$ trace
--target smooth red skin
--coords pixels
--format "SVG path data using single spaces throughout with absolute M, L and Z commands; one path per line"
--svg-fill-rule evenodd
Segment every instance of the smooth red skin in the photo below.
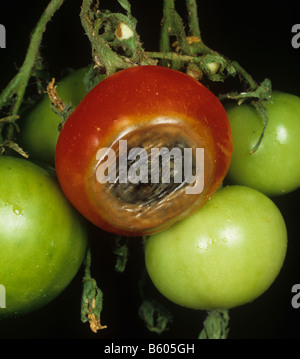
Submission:
M 204 128 L 208 129 L 214 141 L 210 143 L 212 148 L 205 148 L 205 151 L 210 150 L 214 151 L 216 164 L 215 175 L 208 189 L 205 193 L 206 198 L 201 202 L 205 203 L 218 188 L 221 184 L 228 170 L 232 153 L 232 141 L 230 125 L 225 110 L 215 95 L 193 78 L 181 72 L 157 66 L 139 66 L 120 71 L 100 82 L 94 89 L 90 91 L 65 122 L 58 139 L 56 150 L 56 169 L 59 182 L 66 196 L 79 212 L 95 225 L 109 232 L 132 236 L 139 236 L 146 233 L 121 230 L 106 222 L 91 201 L 87 192 L 87 178 L 91 173 L 91 163 L 98 149 L 109 146 L 115 139 L 120 129 L 132 125 L 147 123 L 150 119 L 163 116 L 182 118 L 193 126 L 194 130 L 202 132 Z M 174 221 L 159 228 L 160 231 L 170 226 Z M 151 233 L 155 233 L 158 229 L 154 229 Z

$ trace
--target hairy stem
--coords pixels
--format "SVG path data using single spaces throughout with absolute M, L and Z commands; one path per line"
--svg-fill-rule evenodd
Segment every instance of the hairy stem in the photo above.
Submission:
M 171 25 L 170 21 L 171 17 L 171 13 L 170 0 L 164 0 L 163 12 L 163 16 L 161 24 L 161 28 L 160 41 L 159 46 L 160 52 L 167 52 L 171 51 L 171 48 L 169 40 L 170 33 L 171 29 Z M 172 1 L 171 5 L 174 6 L 174 2 Z
M 38 22 L 31 36 L 30 42 L 25 59 L 21 68 L 18 73 L 10 82 L 0 95 L 0 110 L 6 103 L 10 99 L 16 94 L 16 99 L 14 104 L 10 115 L 14 116 L 18 114 L 20 107 L 22 103 L 26 88 L 32 72 L 34 66 L 39 53 L 39 50 L 44 32 L 47 24 L 55 13 L 61 6 L 65 0 L 51 0 Z
M 195 0 L 186 0 L 186 5 L 188 13 L 189 34 L 190 36 L 194 36 L 199 38 L 200 40 L 201 38 L 199 23 L 197 11 L 197 5 Z
M 97 56 L 98 59 L 103 62 L 103 66 L 106 70 L 106 74 L 109 75 L 115 72 L 117 68 L 123 68 L 128 67 L 120 57 L 113 51 L 105 40 L 100 37 L 94 26 L 91 7 L 93 3 L 93 0 L 83 0 L 82 5 L 80 16 L 82 25 L 87 35 L 92 46 L 93 52 L 94 52 L 93 56 Z

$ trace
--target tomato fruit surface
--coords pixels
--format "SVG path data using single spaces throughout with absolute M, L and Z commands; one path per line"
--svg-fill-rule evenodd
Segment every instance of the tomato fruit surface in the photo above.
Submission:
M 36 104 L 27 109 L 22 116 L 20 123 L 21 130 L 19 138 L 19 142 L 23 149 L 29 153 L 30 159 L 38 160 L 53 165 L 55 160 L 55 150 L 59 132 L 58 128 L 62 118 L 51 109 L 49 95 L 45 94 L 43 98 Z M 84 81 L 88 68 L 84 67 L 73 71 L 62 79 L 57 84 L 57 93 L 63 102 L 70 105 L 74 108 L 79 104 L 83 97 L 87 94 L 87 90 Z
M 145 262 L 148 273 L 153 283 L 160 292 L 171 301 L 182 306 L 194 309 L 206 310 L 236 307 L 252 301 L 266 291 L 274 281 L 281 269 L 285 258 L 287 246 L 287 233 L 284 220 L 279 210 L 269 197 L 251 188 L 243 186 L 228 186 L 220 189 L 214 194 L 210 201 L 192 215 L 164 231 L 150 236 L 146 243 L 145 252 Z
M 56 169 L 59 182 L 66 196 L 79 212 L 97 226 L 109 232 L 132 236 L 138 236 L 159 231 L 190 214 L 205 203 L 221 184 L 228 170 L 232 151 L 232 143 L 230 126 L 225 110 L 219 101 L 207 88 L 191 77 L 181 72 L 158 66 L 139 66 L 120 71 L 107 78 L 92 89 L 66 121 L 60 133 L 56 149 Z M 170 151 L 174 148 L 189 148 L 194 151 L 199 148 L 204 148 L 204 183 L 203 190 L 197 194 L 186 193 L 186 189 L 195 186 L 199 181 L 198 176 L 193 183 L 176 185 L 174 180 L 165 185 L 153 183 L 148 177 L 145 182 L 140 181 L 133 184 L 126 177 L 126 183 L 117 180 L 121 172 L 120 157 L 120 140 L 125 141 L 129 149 L 144 149 L 147 157 L 153 148 L 161 149 L 166 148 Z M 115 152 L 117 177 L 113 183 L 99 183 L 97 175 L 98 168 L 107 161 L 106 156 L 97 154 L 103 149 Z M 131 167 L 127 166 L 128 174 Z
M 291 192 L 300 187 L 300 143 L 299 139 L 300 133 L 300 98 L 294 95 L 274 91 L 271 100 L 266 102 L 266 108 L 268 112 L 269 118 L 265 134 L 259 147 L 254 153 L 250 153 L 258 141 L 263 129 L 263 124 L 254 107 L 248 104 L 236 105 L 227 106 L 226 110 L 231 124 L 233 140 L 233 152 L 231 164 L 228 173 L 228 179 L 234 184 L 239 184 L 252 187 L 270 196 L 276 196 Z
M 0 156 L 0 170 L 1 176 L 0 193 L 0 283 L 5 287 L 6 295 L 6 308 L 0 309 L 0 317 L 18 316 L 37 309 L 47 304 L 60 294 L 69 284 L 78 271 L 84 258 L 87 242 L 87 230 L 82 218 L 67 201 L 58 184 L 56 179 L 44 169 L 24 159 L 6 156 Z

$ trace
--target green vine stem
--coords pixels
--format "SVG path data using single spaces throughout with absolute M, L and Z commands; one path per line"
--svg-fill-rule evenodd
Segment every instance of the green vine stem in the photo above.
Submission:
M 190 36 L 194 36 L 200 39 L 201 38 L 200 31 L 198 16 L 197 11 L 197 5 L 195 1 L 193 0 L 187 0 L 186 3 L 187 10 L 188 16 L 189 34 Z
M 100 11 L 98 1 L 90 0 L 83 0 L 80 15 L 81 23 L 92 46 L 92 56 L 95 68 L 109 76 L 120 69 L 134 66 L 159 63 L 162 65 L 185 71 L 199 79 L 204 75 L 210 80 L 224 82 L 228 76 L 239 76 L 246 88 L 244 92 L 223 94 L 219 95 L 220 100 L 237 100 L 239 104 L 248 100 L 254 105 L 262 119 L 264 127 L 261 137 L 252 151 L 253 154 L 261 143 L 268 121 L 268 115 L 263 102 L 271 97 L 271 82 L 267 79 L 259 86 L 252 78 L 236 61 L 231 61 L 224 56 L 206 46 L 201 37 L 198 17 L 196 0 L 186 0 L 186 4 L 188 16 L 188 33 L 186 33 L 184 23 L 175 8 L 175 0 L 164 0 L 160 42 L 160 52 L 145 52 L 136 30 L 137 21 L 132 15 L 129 0 L 117 0 L 126 13 L 112 13 L 108 10 Z M 35 67 L 40 64 L 39 49 L 47 23 L 62 4 L 64 0 L 51 0 L 41 17 L 32 34 L 25 60 L 20 70 L 0 95 L 0 111 L 5 106 L 12 105 L 10 113 L 3 117 L 0 127 L 0 149 L 2 153 L 6 147 L 12 148 L 24 156 L 28 157 L 17 144 L 12 141 L 14 132 L 18 127 L 16 122 L 19 110 L 23 100 L 26 87 Z
M 220 100 L 237 100 L 239 104 L 247 100 L 255 107 L 263 123 L 263 130 L 257 143 L 252 149 L 250 153 L 253 154 L 258 148 L 263 138 L 268 122 L 268 114 L 265 105 L 265 101 L 271 99 L 272 91 L 271 80 L 265 79 L 261 84 L 257 84 L 252 77 L 238 62 L 229 60 L 224 56 L 206 46 L 201 37 L 196 0 L 186 0 L 186 4 L 188 16 L 189 34 L 185 33 L 184 25 L 175 8 L 175 0 L 164 0 L 163 7 L 163 17 L 161 30 L 160 47 L 160 52 L 146 52 L 146 55 L 150 58 L 160 59 L 163 66 L 171 67 L 174 69 L 183 69 L 186 65 L 186 72 L 201 80 L 202 72 L 212 81 L 219 81 L 224 82 L 228 76 L 239 76 L 246 88 L 245 92 L 237 93 L 230 93 L 218 95 Z M 175 46 L 175 51 L 172 51 L 172 45 Z M 193 66 L 190 72 L 191 64 Z
M 112 13 L 108 10 L 100 11 L 99 6 L 93 6 L 94 0 L 83 0 L 80 16 L 82 25 L 88 37 L 92 47 L 92 56 L 96 66 L 108 76 L 114 73 L 118 70 L 127 68 L 132 66 L 139 65 L 155 64 L 156 62 L 146 57 L 138 35 L 136 31 L 136 19 L 132 16 L 130 4 L 128 0 L 118 0 L 119 4 L 127 11 L 127 16 L 120 13 Z M 125 55 L 120 55 L 120 47 Z M 101 35 L 100 30 L 104 30 Z
M 17 128 L 15 125 L 15 121 L 18 117 L 19 110 L 22 103 L 27 85 L 32 73 L 37 60 L 39 57 L 39 50 L 44 32 L 45 32 L 47 23 L 49 22 L 55 13 L 61 6 L 65 0 L 51 0 L 38 22 L 32 33 L 25 59 L 21 67 L 16 76 L 12 79 L 4 90 L 0 93 L 0 110 L 9 104 L 13 103 L 11 109 L 9 116 L 3 118 L 1 123 L 6 123 L 9 125 L 9 129 L 6 134 L 4 143 L 2 132 L 4 126 L 1 127 L 1 147 L 10 147 L 18 151 L 22 155 L 26 156 L 26 154 L 21 150 L 17 144 L 13 144 L 12 140 L 13 132 L 12 127 Z

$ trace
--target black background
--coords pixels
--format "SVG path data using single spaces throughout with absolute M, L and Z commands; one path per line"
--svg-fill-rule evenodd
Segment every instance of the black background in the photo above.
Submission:
M 112 254 L 112 239 L 96 228 L 91 227 L 93 258 L 93 274 L 104 293 L 104 307 L 101 322 L 109 327 L 95 335 L 90 331 L 88 325 L 80 322 L 80 303 L 83 267 L 68 288 L 55 300 L 44 308 L 16 320 L 0 320 L 0 338 L 154 338 L 159 338 L 156 334 L 149 332 L 138 316 L 137 311 L 141 302 L 137 285 L 144 267 L 143 248 L 140 240 L 132 239 L 129 246 L 130 254 L 128 265 L 124 273 L 120 274 L 114 271 L 115 258 Z M 291 30 L 293 25 L 300 22 L 296 1 L 273 2 L 263 1 L 240 2 L 208 1 L 199 0 L 199 17 L 203 40 L 207 45 L 239 63 L 259 82 L 267 77 L 271 79 L 274 89 L 293 93 L 300 96 L 300 49 L 294 49 L 291 44 L 292 35 Z M 291 305 L 292 294 L 291 289 L 293 285 L 300 282 L 300 245 L 299 208 L 300 190 L 280 198 L 274 198 L 286 221 L 289 235 L 289 244 L 285 264 L 277 279 L 268 291 L 252 303 L 230 310 L 230 338 L 237 339 L 260 338 L 300 338 L 300 309 L 294 309 Z M 91 62 L 90 46 L 81 26 L 79 16 L 81 0 L 67 0 L 48 25 L 43 40 L 41 51 L 51 76 L 59 78 L 65 67 L 79 68 Z M 19 1 L 0 1 L 0 23 L 6 27 L 7 39 L 7 49 L 0 49 L 0 90 L 6 85 L 22 64 L 29 41 L 29 35 L 49 1 L 41 0 L 29 2 Z M 162 334 L 161 338 L 175 338 L 179 339 L 196 338 L 202 328 L 202 323 L 207 313 L 194 311 L 176 306 L 160 296 L 149 282 L 149 292 L 170 310 L 174 318 L 169 330 Z M 133 14 L 138 20 L 138 31 L 147 50 L 158 50 L 159 30 L 162 13 L 162 1 L 131 1 Z M 121 10 L 116 1 L 100 1 L 101 8 Z M 184 1 L 177 0 L 178 9 L 184 9 Z

